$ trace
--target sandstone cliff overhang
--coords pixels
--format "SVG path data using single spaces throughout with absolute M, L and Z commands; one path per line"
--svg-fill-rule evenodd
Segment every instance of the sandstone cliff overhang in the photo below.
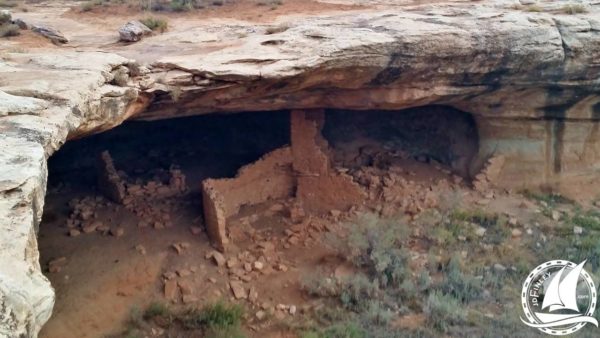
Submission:
M 514 7 L 514 1 L 493 1 L 386 8 L 305 18 L 282 18 L 278 24 L 267 26 L 241 23 L 237 26 L 211 23 L 194 28 L 194 49 L 186 50 L 177 43 L 177 31 L 161 39 L 164 44 L 172 43 L 182 54 L 156 58 L 145 72 L 133 61 L 116 54 L 146 58 L 143 43 L 152 43 L 161 36 L 146 39 L 136 48 L 105 47 L 111 52 L 97 52 L 100 46 L 83 46 L 79 52 L 68 49 L 33 49 L 24 53 L 3 49 L 0 64 L 0 269 L 0 335 L 9 336 L 35 336 L 52 312 L 54 292 L 39 268 L 36 234 L 42 211 L 46 184 L 46 159 L 68 139 L 109 129 L 129 118 L 156 119 L 217 112 L 317 108 L 396 109 L 433 104 L 449 105 L 475 115 L 480 135 L 480 152 L 473 166 L 482 165 L 493 153 L 503 154 L 504 164 L 498 178 L 509 186 L 562 183 L 571 180 L 597 180 L 600 163 L 600 137 L 597 131 L 600 114 L 600 4 L 596 1 L 582 1 L 589 12 L 569 16 L 559 9 L 570 1 L 543 2 L 544 12 L 530 12 Z

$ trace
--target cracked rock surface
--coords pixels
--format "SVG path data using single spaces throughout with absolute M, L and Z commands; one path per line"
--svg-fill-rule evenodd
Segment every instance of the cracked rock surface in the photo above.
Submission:
M 21 49 L 22 40 L 12 39 L 0 44 L 0 297 L 0 336 L 35 336 L 53 311 L 54 291 L 40 269 L 36 232 L 42 214 L 47 176 L 46 159 L 67 140 L 110 129 L 131 118 L 152 120 L 207 113 L 311 108 L 370 109 L 395 109 L 434 104 L 448 105 L 474 114 L 480 128 L 480 162 L 484 162 L 494 150 L 505 151 L 508 180 L 525 167 L 533 183 L 557 182 L 569 177 L 593 176 L 600 167 L 600 140 L 593 130 L 600 113 L 600 1 L 581 1 L 588 12 L 568 16 L 560 9 L 570 1 L 538 1 L 543 10 L 531 13 L 517 1 L 439 2 L 421 5 L 414 2 L 331 0 L 322 2 L 363 6 L 354 10 L 281 16 L 271 24 L 229 19 L 195 20 L 188 18 L 174 19 L 169 32 L 144 38 L 135 44 L 118 44 L 118 28 L 131 18 L 115 18 L 102 25 L 68 15 L 64 4 L 36 5 L 31 12 L 12 14 L 30 24 L 57 27 L 70 42 L 59 46 L 47 42 Z M 563 130 L 565 147 L 544 148 L 550 141 L 547 130 Z

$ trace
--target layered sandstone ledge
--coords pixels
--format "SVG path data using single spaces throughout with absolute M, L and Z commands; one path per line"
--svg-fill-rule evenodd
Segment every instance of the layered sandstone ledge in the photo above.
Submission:
M 600 1 L 584 1 L 588 13 L 566 15 L 559 9 L 569 1 L 540 2 L 542 12 L 530 12 L 510 1 L 496 1 L 452 3 L 402 7 L 375 0 L 377 7 L 359 12 L 328 14 L 309 17 L 282 17 L 277 24 L 261 25 L 244 22 L 186 22 L 185 28 L 149 38 L 135 45 L 96 45 L 88 43 L 77 31 L 92 28 L 61 29 L 71 40 L 71 45 L 15 51 L 13 44 L 0 45 L 0 251 L 0 336 L 35 336 L 51 313 L 55 295 L 39 266 L 36 232 L 42 213 L 47 176 L 46 159 L 68 139 L 113 128 L 128 118 L 155 119 L 220 112 L 290 109 L 341 108 L 362 110 L 395 109 L 434 104 L 448 105 L 473 114 L 477 122 L 480 149 L 477 158 L 469 165 L 475 173 L 491 155 L 503 155 L 502 168 L 497 170 L 497 183 L 508 188 L 547 185 L 566 190 L 581 184 L 596 184 L 600 162 L 600 135 L 597 128 L 600 115 Z M 98 40 L 117 40 L 116 28 L 113 33 L 100 32 Z M 25 19 L 44 21 L 43 16 L 24 14 Z M 62 18 L 53 25 L 69 22 Z

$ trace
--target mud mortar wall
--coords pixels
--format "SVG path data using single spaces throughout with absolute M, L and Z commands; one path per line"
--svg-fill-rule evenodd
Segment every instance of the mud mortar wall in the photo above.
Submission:
M 202 193 L 205 222 L 208 234 L 215 246 L 222 251 L 228 243 L 226 232 L 226 218 L 238 213 L 240 206 L 256 204 L 270 199 L 288 197 L 293 195 L 296 182 L 291 170 L 292 156 L 290 147 L 283 147 L 267 154 L 256 162 L 241 168 L 236 178 L 224 179 L 207 179 L 202 182 Z
M 301 202 L 306 210 L 313 213 L 325 213 L 331 210 L 346 210 L 352 206 L 361 204 L 366 195 L 357 184 L 353 182 L 350 176 L 336 172 L 332 168 L 328 154 L 328 147 L 327 142 L 321 134 L 324 122 L 324 114 L 322 110 L 306 112 L 294 110 L 291 114 L 291 136 L 294 170 L 298 178 L 298 186 L 296 196 L 299 202 Z

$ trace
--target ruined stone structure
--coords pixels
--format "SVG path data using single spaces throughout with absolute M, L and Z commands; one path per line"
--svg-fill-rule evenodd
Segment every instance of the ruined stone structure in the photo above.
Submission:
M 290 113 L 291 129 L 291 146 L 278 149 L 266 155 L 258 161 L 242 168 L 236 177 L 231 179 L 207 179 L 202 183 L 203 205 L 206 228 L 214 246 L 223 251 L 229 242 L 227 234 L 227 218 L 236 214 L 242 205 L 253 205 L 273 199 L 295 196 L 305 211 L 321 214 L 334 210 L 346 210 L 352 206 L 362 204 L 365 194 L 357 184 L 352 181 L 351 177 L 342 173 L 335 172 L 331 166 L 327 151 L 327 143 L 321 134 L 324 118 L 323 110 L 302 111 L 295 110 Z
M 385 0 L 361 2 L 375 7 L 353 12 L 332 13 L 302 18 L 285 16 L 275 25 L 236 22 L 235 26 L 226 22 L 174 25 L 168 33 L 147 38 L 130 47 L 107 43 L 118 39 L 116 29 L 93 26 L 95 43 L 79 31 L 88 24 L 55 14 L 19 13 L 20 19 L 57 26 L 75 48 L 51 45 L 17 51 L 18 40 L 2 41 L 0 67 L 0 289 L 0 336 L 35 336 L 51 314 L 55 293 L 41 271 L 36 235 L 43 208 L 47 176 L 46 161 L 66 140 L 108 130 L 131 118 L 151 120 L 220 112 L 335 108 L 361 110 L 394 110 L 427 105 L 447 105 L 474 115 L 479 136 L 479 152 L 470 165 L 473 174 L 479 171 L 491 157 L 503 155 L 503 164 L 492 170 L 498 186 L 515 188 L 547 186 L 567 193 L 576 191 L 578 197 L 599 187 L 600 151 L 598 80 L 600 76 L 600 6 L 597 1 L 581 1 L 587 12 L 570 14 L 559 9 L 570 1 L 540 2 L 541 11 L 529 12 L 507 0 L 440 3 L 408 6 Z M 296 185 L 297 195 L 311 208 L 340 203 L 338 208 L 358 202 L 360 194 L 346 177 L 329 166 L 324 145 L 318 131 L 321 124 L 319 114 L 294 113 L 292 120 L 292 149 L 278 150 L 246 168 L 232 181 L 206 181 L 205 193 L 215 205 L 205 205 L 205 209 L 215 210 L 213 236 L 224 241 L 222 221 L 242 204 L 290 193 Z M 232 198 L 236 180 L 265 180 L 252 174 L 257 165 L 272 172 L 282 185 L 281 190 L 265 190 L 248 201 Z M 341 201 L 313 190 L 315 183 L 348 190 L 350 198 Z M 321 201 L 311 206 L 313 196 Z

